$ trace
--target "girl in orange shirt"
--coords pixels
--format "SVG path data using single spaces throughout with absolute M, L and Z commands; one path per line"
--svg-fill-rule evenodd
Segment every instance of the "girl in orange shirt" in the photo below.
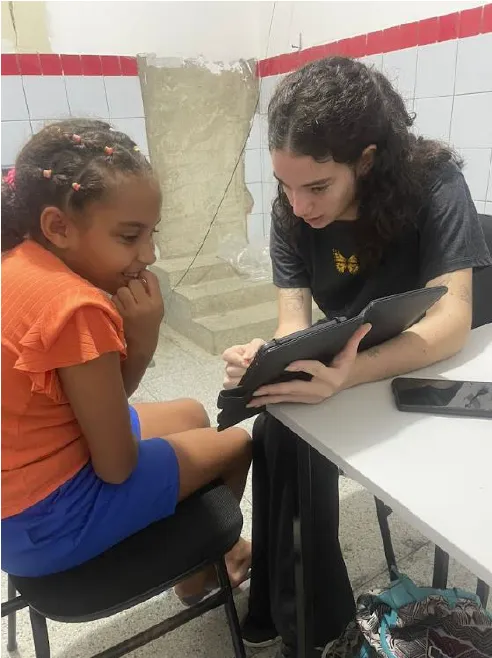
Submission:
M 207 414 L 200 403 L 190 400 L 128 406 L 128 398 L 135 392 L 156 349 L 164 310 L 158 280 L 147 268 L 155 261 L 153 235 L 160 220 L 161 192 L 150 165 L 130 138 L 100 121 L 74 119 L 50 125 L 34 136 L 19 154 L 14 170 L 2 185 L 2 570 L 19 576 L 40 576 L 71 568 L 95 556 L 157 520 L 173 514 L 177 503 L 216 478 L 222 478 L 241 499 L 250 462 L 250 439 L 244 431 L 236 428 L 220 433 L 210 428 Z M 250 562 L 250 545 L 242 539 L 226 558 L 233 586 L 243 578 Z M 184 597 L 202 593 L 206 574 L 180 585 L 179 594 Z

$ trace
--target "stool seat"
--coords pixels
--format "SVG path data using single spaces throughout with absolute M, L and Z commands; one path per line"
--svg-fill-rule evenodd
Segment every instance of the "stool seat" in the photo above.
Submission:
M 111 548 L 99 556 L 75 568 L 48 576 L 32 578 L 11 576 L 11 580 L 26 603 L 44 617 L 63 622 L 78 622 L 89 621 L 114 614 L 155 596 L 170 587 L 203 564 L 208 565 L 221 559 L 239 539 L 242 528 L 242 516 L 237 500 L 226 486 L 219 484 L 203 489 L 178 505 L 174 515 L 155 523 Z

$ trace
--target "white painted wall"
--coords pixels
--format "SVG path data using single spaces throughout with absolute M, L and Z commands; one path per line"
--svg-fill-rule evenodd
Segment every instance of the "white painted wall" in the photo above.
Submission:
M 159 56 L 192 58 L 202 56 L 207 60 L 229 62 L 244 58 L 261 58 L 292 51 L 292 46 L 298 45 L 301 32 L 303 48 L 428 17 L 441 15 L 483 4 L 479 1 L 452 1 L 448 0 L 425 2 L 421 0 L 353 1 L 308 0 L 304 1 L 279 0 L 275 2 L 258 0 L 226 1 L 165 0 L 155 1 L 140 0 L 114 1 L 102 0 L 71 0 L 66 2 L 46 1 L 47 27 L 52 51 L 62 53 L 135 55 L 145 53 L 154 53 Z
M 275 10 L 268 49 L 268 56 L 291 52 L 294 46 L 299 46 L 299 34 L 301 34 L 303 48 L 329 43 L 337 40 L 435 16 L 444 15 L 481 5 L 485 1 L 453 1 L 447 0 L 426 2 L 418 0 L 357 1 L 353 0 L 337 1 L 315 0 L 298 1 L 258 2 L 261 18 L 260 43 L 264 50 L 267 43 L 272 8 L 275 3 Z M 261 52 L 260 57 L 265 57 L 265 53 Z
M 260 3 L 253 1 L 209 1 L 201 2 L 184 0 L 170 1 L 84 1 L 70 0 L 70 2 L 46 2 L 48 17 L 48 31 L 53 52 L 82 54 L 86 53 L 132 55 L 155 52 L 158 56 L 191 58 L 202 56 L 211 61 L 231 61 L 258 56 L 260 32 Z

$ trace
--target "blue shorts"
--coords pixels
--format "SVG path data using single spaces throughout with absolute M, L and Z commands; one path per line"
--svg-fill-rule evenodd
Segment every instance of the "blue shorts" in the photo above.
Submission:
M 13 575 L 35 577 L 66 570 L 85 562 L 154 522 L 173 514 L 178 501 L 179 485 L 179 468 L 174 449 L 165 439 L 157 438 L 142 441 L 138 416 L 136 410 L 130 406 L 132 430 L 139 440 L 139 454 L 137 466 L 129 479 L 120 485 L 112 485 L 104 482 L 96 475 L 90 462 L 71 479 L 43 500 L 19 514 L 2 520 L 2 570 Z

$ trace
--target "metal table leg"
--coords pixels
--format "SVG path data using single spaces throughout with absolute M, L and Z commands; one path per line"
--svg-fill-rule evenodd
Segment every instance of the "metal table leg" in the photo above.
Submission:
M 435 549 L 434 566 L 432 587 L 438 589 L 443 589 L 447 588 L 449 561 L 449 555 L 438 546 L 436 544 Z
M 393 511 L 379 499 L 375 497 L 377 516 L 381 534 L 385 556 L 387 564 L 389 576 L 391 581 L 396 581 L 398 578 L 396 571 L 397 566 L 396 559 L 392 543 L 391 534 L 389 526 L 388 517 Z
M 476 594 L 480 599 L 483 606 L 486 609 L 490 592 L 490 587 L 482 580 L 478 579 L 477 584 Z
M 314 620 L 312 567 L 313 563 L 311 488 L 311 446 L 299 437 L 297 443 L 298 479 L 298 493 L 297 508 L 294 520 L 295 583 L 296 589 L 297 617 L 297 644 L 298 658 L 309 658 L 314 645 L 313 638 L 313 626 Z

